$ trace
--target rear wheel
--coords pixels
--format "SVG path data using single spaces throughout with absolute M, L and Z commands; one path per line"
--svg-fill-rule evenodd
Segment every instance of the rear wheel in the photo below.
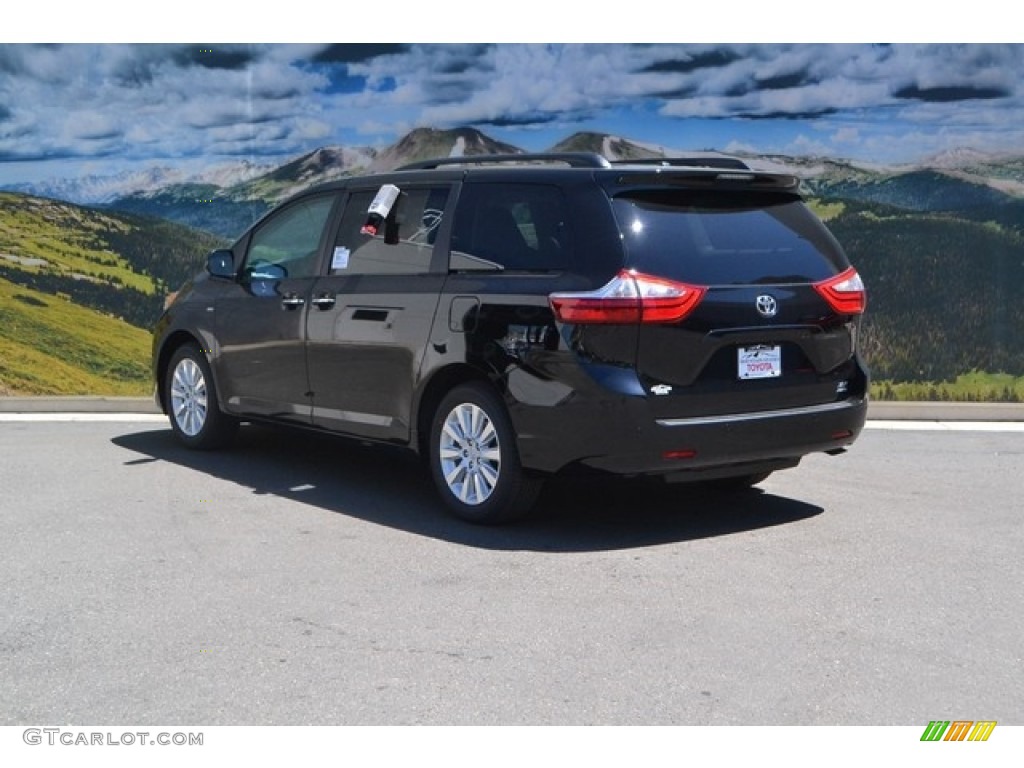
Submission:
M 445 503 L 459 517 L 470 522 L 490 524 L 510 521 L 524 515 L 533 505 L 542 486 L 542 479 L 525 473 L 520 463 L 512 426 L 504 406 L 493 390 L 480 383 L 469 383 L 456 387 L 440 403 L 433 419 L 430 440 L 430 465 L 435 483 Z
M 185 344 L 176 350 L 169 363 L 165 385 L 167 411 L 169 415 L 172 428 L 177 438 L 188 447 L 198 449 L 212 449 L 226 445 L 234 435 L 238 425 L 236 420 L 224 414 L 220 411 L 209 365 L 203 353 L 193 344 Z

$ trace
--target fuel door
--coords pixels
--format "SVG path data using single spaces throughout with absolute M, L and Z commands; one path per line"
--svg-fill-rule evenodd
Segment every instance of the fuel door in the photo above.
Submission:
M 474 296 L 454 296 L 451 301 L 449 309 L 449 329 L 456 333 L 471 333 L 476 330 L 478 314 L 480 305 L 479 299 Z

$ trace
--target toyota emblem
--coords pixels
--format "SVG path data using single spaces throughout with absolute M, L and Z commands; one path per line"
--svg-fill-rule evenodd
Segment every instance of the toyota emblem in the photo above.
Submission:
M 756 310 L 764 317 L 769 318 L 773 317 L 777 314 L 778 308 L 777 301 L 773 296 L 766 294 L 762 294 L 757 297 L 756 302 Z

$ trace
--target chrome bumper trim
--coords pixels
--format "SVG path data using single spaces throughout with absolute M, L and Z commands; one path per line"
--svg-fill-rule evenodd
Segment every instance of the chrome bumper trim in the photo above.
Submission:
M 853 399 L 844 401 L 808 406 L 767 411 L 763 411 L 739 414 L 726 414 L 711 416 L 670 419 L 658 419 L 657 424 L 667 427 L 690 426 L 730 423 L 797 416 L 815 415 L 859 407 L 866 402 L 862 399 Z

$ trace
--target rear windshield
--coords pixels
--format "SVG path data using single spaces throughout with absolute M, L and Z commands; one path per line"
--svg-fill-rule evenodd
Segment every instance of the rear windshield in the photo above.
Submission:
M 613 207 L 625 247 L 628 266 L 649 274 L 704 285 L 808 282 L 827 278 L 846 268 L 848 263 L 837 242 L 800 199 L 790 195 L 681 190 L 658 190 L 620 195 L 613 200 Z

